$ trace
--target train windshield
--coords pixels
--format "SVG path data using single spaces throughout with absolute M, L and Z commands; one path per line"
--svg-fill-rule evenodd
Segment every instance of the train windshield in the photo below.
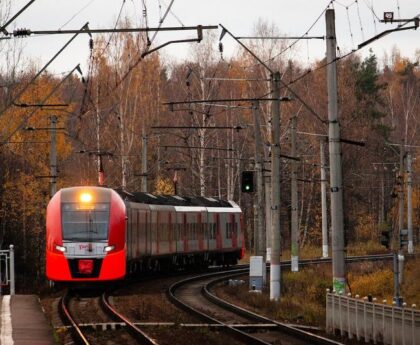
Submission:
M 62 206 L 62 218 L 63 240 L 66 241 L 74 241 L 89 242 L 107 240 L 108 236 L 109 214 L 109 204 L 103 203 L 90 204 L 89 207 L 82 207 L 78 204 L 74 203 L 64 203 Z

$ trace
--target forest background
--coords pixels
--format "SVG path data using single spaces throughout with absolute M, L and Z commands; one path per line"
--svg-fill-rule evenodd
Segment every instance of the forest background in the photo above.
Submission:
M 148 136 L 148 191 L 160 194 L 174 194 L 173 179 L 176 173 L 178 195 L 202 195 L 234 200 L 241 206 L 245 217 L 247 250 L 253 249 L 253 194 L 240 193 L 240 171 L 254 169 L 255 143 L 252 110 L 248 102 L 190 104 L 168 108 L 162 104 L 167 101 L 255 98 L 270 95 L 269 73 L 242 50 L 227 59 L 219 49 L 216 34 L 206 33 L 203 42 L 185 48 L 191 51 L 189 61 L 173 62 L 156 52 L 133 64 L 148 44 L 145 35 L 123 34 L 97 37 L 92 41 L 88 72 L 84 76 L 43 73 L 33 82 L 29 83 L 40 68 L 35 62 L 25 60 L 22 47 L 18 41 L 1 44 L 1 52 L 5 62 L 0 73 L 0 109 L 7 109 L 0 115 L 0 246 L 3 250 L 13 243 L 16 249 L 18 284 L 22 290 L 32 291 L 44 286 L 45 209 L 50 197 L 50 147 L 51 131 L 38 129 L 51 127 L 51 116 L 57 116 L 58 187 L 97 184 L 98 157 L 95 152 L 107 152 L 103 159 L 107 186 L 132 191 L 140 191 L 141 173 L 142 131 Z M 395 236 L 398 219 L 396 191 L 406 185 L 406 176 L 398 176 L 400 143 L 410 151 L 414 159 L 413 205 L 415 236 L 419 235 L 420 216 L 417 149 L 420 105 L 420 51 L 410 60 L 395 47 L 389 55 L 378 58 L 372 53 L 365 58 L 352 54 L 338 61 L 339 114 L 342 137 L 365 143 L 365 147 L 343 144 L 343 172 L 346 240 L 348 244 L 379 243 L 381 229 L 392 228 Z M 282 80 L 314 110 L 309 111 L 284 88 L 280 95 L 294 98 L 281 106 L 281 150 L 284 155 L 290 154 L 290 119 L 297 116 L 299 169 L 299 246 L 316 246 L 321 253 L 320 141 L 323 137 L 309 134 L 328 134 L 325 60 L 315 61 L 311 65 L 280 54 L 291 45 L 289 41 L 250 41 L 248 46 L 274 70 L 280 70 Z M 281 163 L 281 215 L 282 247 L 290 247 L 290 159 Z M 264 144 L 265 159 L 269 161 L 271 121 L 269 102 L 260 102 L 261 128 Z M 260 20 L 255 26 L 255 36 L 273 36 L 279 34 L 279 28 Z M 68 104 L 67 107 L 27 107 L 27 104 Z M 158 126 L 180 126 L 201 128 L 167 129 L 151 128 Z M 230 127 L 217 130 L 205 128 L 210 126 Z M 12 106 L 12 101 L 21 90 L 22 94 Z

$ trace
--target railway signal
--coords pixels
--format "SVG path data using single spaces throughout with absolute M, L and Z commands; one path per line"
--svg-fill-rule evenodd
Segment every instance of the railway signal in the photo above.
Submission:
M 252 171 L 242 171 L 241 184 L 241 188 L 242 192 L 246 193 L 250 193 L 254 192 L 254 172 Z
M 389 249 L 390 241 L 390 231 L 388 230 L 383 230 L 381 233 L 381 244 L 387 248 L 388 249 Z
M 400 229 L 399 236 L 399 248 L 402 249 L 403 249 L 404 246 L 408 245 L 408 229 Z

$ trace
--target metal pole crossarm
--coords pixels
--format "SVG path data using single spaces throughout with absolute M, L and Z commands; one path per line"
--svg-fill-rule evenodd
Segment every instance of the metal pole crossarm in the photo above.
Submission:
M 13 106 L 25 108 L 30 107 L 67 107 L 70 105 L 68 104 L 32 104 L 20 103 L 12 102 L 12 104 Z
M 244 129 L 247 127 L 237 125 L 239 126 L 236 126 L 190 126 L 151 126 L 152 129 L 230 129 L 239 130 Z
M 141 58 L 143 58 L 148 55 L 168 45 L 178 43 L 198 42 L 199 43 L 202 41 L 203 37 L 203 26 L 200 25 L 196 27 L 197 31 L 197 38 L 195 39 L 171 40 L 152 49 L 148 49 L 144 52 L 141 54 Z M 212 28 L 216 28 L 218 27 L 214 27 Z
M 384 23 L 403 23 L 414 22 L 418 27 L 419 23 L 419 18 L 417 17 L 413 17 L 415 18 L 407 19 L 399 19 L 383 20 L 379 20 L 379 22 Z
M 225 33 L 227 33 L 233 38 L 249 53 L 263 66 L 272 74 L 275 72 L 266 64 L 255 54 L 247 47 L 235 36 L 221 24 L 219 24 L 222 29 L 222 32 L 219 40 L 220 42 L 223 37 Z
M 205 29 L 217 29 L 218 27 L 214 25 L 202 26 L 197 26 L 173 27 L 148 28 L 126 28 L 104 29 L 90 29 L 82 30 L 84 29 L 54 30 L 39 30 L 19 29 L 13 31 L 13 36 L 18 37 L 33 35 L 41 35 L 64 34 L 73 34 L 86 33 L 90 34 L 109 33 L 121 33 L 142 32 L 165 31 L 187 31 Z
M 0 27 L 0 31 L 2 31 L 5 35 L 9 35 L 9 33 L 6 29 L 7 26 L 11 23 L 24 11 L 36 0 L 31 0 L 20 10 L 11 18 L 3 25 Z
M 300 161 L 300 158 L 287 155 L 281 154 L 280 153 L 280 157 L 295 161 Z
M 236 151 L 233 149 L 222 148 L 210 147 L 190 146 L 186 146 L 168 145 L 161 145 L 157 147 L 168 148 L 173 148 L 192 149 L 197 149 L 210 150 L 229 151 Z
M 268 36 L 264 37 L 252 36 L 238 36 L 237 39 L 252 39 L 269 40 L 288 39 L 300 39 L 298 40 L 305 39 L 319 39 L 324 40 L 325 38 L 325 36 Z
M 213 77 L 205 77 L 202 79 L 207 80 L 211 80 L 228 81 L 270 81 L 270 79 L 264 78 L 231 78 Z
M 17 128 L 11 132 L 3 142 L 0 142 L 0 145 L 8 142 L 8 141 L 17 131 L 21 129 L 21 128 L 38 110 L 39 109 L 35 109 L 27 115 Z M 55 92 L 70 76 L 79 66 L 78 64 L 77 66 L 70 71 L 57 85 L 41 102 L 42 103 L 46 102 Z M 3 111 L 0 112 L 0 115 L 8 108 L 7 106 Z M 73 38 L 74 40 L 74 37 L 66 44 L 67 46 L 68 44 Z M 35 79 L 33 77 L 32 81 Z
M 4 109 L 0 111 L 0 116 L 14 103 L 18 100 L 32 83 L 39 77 L 56 58 L 62 53 L 73 40 L 77 37 L 79 33 L 77 33 L 71 37 L 66 43 L 41 69 L 31 80 L 12 100 Z M 88 27 L 88 23 L 87 23 L 78 31 L 83 32 Z M 75 69 L 80 69 L 80 65 L 76 65 L 78 66 L 72 70 L 71 72 L 72 74 Z
M 90 155 L 94 155 L 99 157 L 103 156 L 107 156 L 111 157 L 115 155 L 114 154 L 110 152 L 104 151 L 88 151 L 80 150 L 79 153 L 86 153 Z
M 419 24 L 418 17 L 416 22 L 415 20 L 415 24 L 414 26 L 406 27 L 399 27 L 395 29 L 386 30 L 379 34 L 365 41 L 358 45 L 358 50 L 378 39 L 393 32 L 402 31 L 404 31 L 414 29 L 416 30 L 418 28 Z
M 342 138 L 341 137 L 340 142 L 353 145 L 364 147 L 366 144 L 365 142 L 357 141 L 349 139 Z M 297 131 L 297 134 L 307 135 L 311 136 L 315 136 L 324 137 L 327 142 L 328 138 L 328 135 L 324 134 L 313 133 Z
M 37 128 L 35 127 L 26 127 L 23 129 L 29 131 L 46 130 L 48 131 L 53 130 L 64 130 L 67 128 L 62 127 L 58 128 L 42 127 Z
M 247 47 L 236 37 L 226 29 L 223 25 L 219 24 L 222 28 L 222 32 L 219 39 L 220 42 L 223 37 L 223 36 L 227 33 L 233 38 L 248 52 L 261 64 L 272 74 L 274 73 L 270 67 L 265 63 L 255 54 Z M 323 123 L 327 122 L 321 118 L 301 97 L 288 86 L 285 82 L 280 79 L 279 78 L 279 83 L 289 91 L 295 98 L 299 100 L 306 109 L 311 113 L 320 121 Z
M 5 144 L 48 144 L 51 142 L 47 141 L 11 141 L 4 143 Z
M 280 97 L 278 98 L 246 98 L 228 99 L 224 99 L 202 100 L 198 100 L 182 101 L 168 102 L 164 102 L 163 105 L 168 105 L 170 106 L 184 104 L 194 104 L 207 103 L 228 102 L 244 102 L 265 101 L 281 101 L 285 102 L 293 100 L 292 99 L 288 97 Z

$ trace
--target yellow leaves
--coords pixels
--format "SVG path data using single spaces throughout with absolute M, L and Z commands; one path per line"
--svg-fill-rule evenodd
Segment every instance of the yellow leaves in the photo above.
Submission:
M 355 273 L 349 273 L 348 278 L 349 283 L 351 290 L 353 294 L 358 294 L 363 297 L 370 294 L 374 297 L 381 298 L 385 298 L 392 295 L 393 289 L 393 274 L 391 270 L 387 268 L 375 272 L 371 272 L 362 276 L 359 272 Z
M 376 222 L 374 218 L 371 214 L 361 214 L 358 218 L 356 227 L 355 228 L 356 238 L 358 242 L 360 241 L 373 240 L 377 238 L 377 235 L 378 231 L 376 226 Z
M 174 195 L 174 189 L 173 182 L 168 178 L 161 177 L 159 176 L 156 181 L 155 185 L 155 189 L 154 193 L 158 195 Z

